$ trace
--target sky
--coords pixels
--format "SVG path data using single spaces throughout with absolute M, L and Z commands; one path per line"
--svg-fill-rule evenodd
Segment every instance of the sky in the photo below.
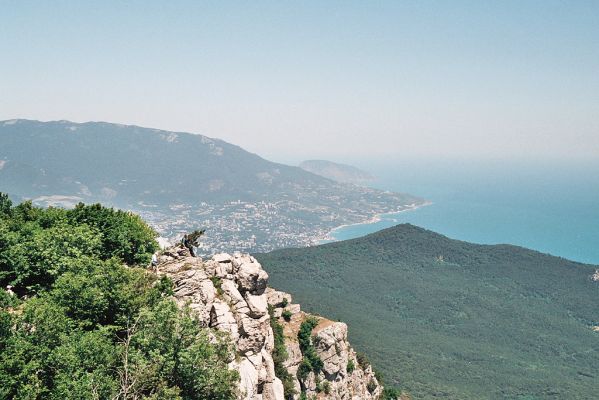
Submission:
M 548 159 L 599 159 L 599 1 L 299 1 L 213 2 L 191 1 L 0 1 L 0 119 L 25 118 L 43 120 L 104 121 L 199 133 L 231 142 L 274 161 L 297 162 L 307 158 L 392 160 L 409 157 L 434 157 Z

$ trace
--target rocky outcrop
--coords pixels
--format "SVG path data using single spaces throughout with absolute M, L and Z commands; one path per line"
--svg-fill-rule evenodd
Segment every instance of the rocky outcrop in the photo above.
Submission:
M 323 365 L 317 374 L 313 371 L 300 379 L 297 373 L 303 358 L 297 337 L 301 324 L 310 316 L 303 312 L 298 304 L 293 304 L 291 295 L 268 287 L 268 275 L 251 255 L 237 253 L 231 254 L 220 253 L 205 261 L 191 256 L 184 247 L 172 247 L 164 250 L 158 258 L 156 273 L 161 276 L 168 276 L 174 283 L 174 298 L 180 306 L 189 306 L 196 314 L 200 324 L 227 333 L 235 346 L 236 355 L 229 367 L 239 372 L 239 398 L 250 400 L 285 400 L 286 395 L 283 383 L 276 375 L 273 354 L 275 339 L 271 323 L 271 313 L 276 323 L 282 325 L 287 358 L 282 364 L 290 375 L 289 379 L 296 392 L 286 396 L 297 400 L 303 391 L 309 398 L 328 399 L 377 399 L 382 390 L 370 366 L 363 368 L 359 365 L 356 356 L 347 339 L 347 324 L 320 318 L 312 331 L 312 344 Z

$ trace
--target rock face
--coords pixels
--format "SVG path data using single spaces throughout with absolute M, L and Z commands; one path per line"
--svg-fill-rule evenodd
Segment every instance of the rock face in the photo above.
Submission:
M 298 379 L 298 369 L 303 358 L 297 338 L 299 328 L 309 315 L 303 312 L 298 304 L 292 304 L 291 295 L 268 287 L 268 275 L 251 255 L 236 253 L 230 255 L 225 253 L 217 254 L 207 261 L 191 256 L 186 248 L 172 247 L 164 250 L 159 257 L 156 271 L 157 275 L 170 277 L 174 283 L 174 296 L 179 306 L 189 306 L 196 314 L 201 325 L 228 333 L 235 346 L 236 356 L 229 366 L 240 373 L 239 399 L 256 400 L 285 400 L 284 385 L 275 374 L 275 365 L 273 360 L 274 338 L 269 309 L 275 319 L 283 328 L 285 344 L 288 356 L 283 365 L 290 375 L 296 393 L 286 396 L 297 400 L 304 391 L 308 398 L 329 399 L 377 399 L 383 391 L 370 366 L 363 368 L 359 365 L 354 351 L 347 340 L 347 324 L 319 318 L 318 324 L 312 331 L 312 343 L 324 366 L 317 375 L 312 371 L 302 379 Z

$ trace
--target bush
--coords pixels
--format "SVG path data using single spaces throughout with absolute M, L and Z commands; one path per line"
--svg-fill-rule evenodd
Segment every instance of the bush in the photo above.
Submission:
M 355 369 L 355 364 L 353 360 L 351 359 L 349 359 L 347 365 L 346 370 L 348 374 L 352 374 Z
M 283 364 L 288 359 L 288 354 L 285 345 L 285 339 L 282 325 L 278 323 L 277 319 L 274 316 L 274 310 L 272 306 L 268 304 L 268 310 L 270 317 L 270 325 L 273 331 L 274 337 L 273 360 L 275 368 L 275 376 L 279 378 L 282 381 L 284 390 L 284 395 L 286 399 L 293 399 L 293 397 L 296 393 L 292 375 L 288 371 Z
M 319 321 L 316 317 L 311 316 L 301 323 L 298 335 L 298 340 L 300 349 L 303 355 L 303 358 L 298 369 L 298 377 L 300 381 L 306 378 L 311 371 L 317 374 L 321 371 L 324 365 L 323 362 L 317 354 L 313 344 L 311 335 L 314 328 L 318 325 Z
M 398 389 L 389 387 L 385 387 L 380 398 L 380 400 L 397 400 L 401 398 L 401 396 L 402 392 Z
M 282 312 L 282 316 L 285 321 L 289 322 L 291 320 L 292 314 L 289 310 L 285 310 Z
M 222 279 L 218 277 L 214 276 L 210 277 L 210 279 L 212 282 L 217 292 L 218 297 L 219 296 L 222 296 L 224 292 L 223 293 L 222 284 Z
M 150 260 L 152 254 L 159 248 L 155 240 L 157 233 L 151 228 L 138 216 L 133 213 L 104 207 L 99 204 L 87 205 L 80 203 L 72 210 L 68 211 L 69 219 L 79 224 L 83 223 L 100 231 L 103 246 L 102 253 L 103 258 L 117 257 L 129 265 L 146 265 Z
M 356 354 L 356 358 L 358 362 L 358 363 L 362 369 L 367 369 L 369 365 L 370 367 L 370 362 L 365 354 L 360 352 L 357 352 Z
M 322 384 L 322 389 L 326 395 L 329 395 L 331 391 L 331 386 L 329 381 L 327 380 L 325 380 Z
M 374 379 L 371 378 L 367 385 L 367 389 L 369 392 L 369 393 L 373 394 L 377 387 L 378 386 Z
M 152 254 L 158 247 L 154 239 L 157 234 L 137 216 L 128 212 L 105 208 L 98 204 L 90 206 L 80 204 L 73 210 L 54 208 L 43 209 L 35 207 L 28 201 L 13 207 L 5 195 L 0 194 L 0 286 L 13 285 L 17 295 L 33 294 L 49 289 L 58 277 L 69 271 L 76 271 L 91 260 L 106 260 L 114 258 L 131 266 L 138 265 L 146 265 Z

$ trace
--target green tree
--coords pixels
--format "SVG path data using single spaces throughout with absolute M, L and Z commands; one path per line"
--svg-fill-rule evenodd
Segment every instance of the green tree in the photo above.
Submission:
M 40 209 L 27 202 L 0 212 L 0 283 L 15 285 L 16 296 L 0 289 L 0 399 L 141 399 L 222 400 L 235 398 L 237 374 L 227 368 L 232 354 L 231 344 L 219 334 L 201 326 L 189 309 L 180 310 L 172 299 L 172 282 L 167 278 L 158 279 L 143 268 L 137 268 L 155 247 L 153 232 L 142 220 L 131 214 L 95 205 L 89 207 L 81 205 L 75 210 Z
M 131 265 L 146 265 L 150 260 L 151 256 L 158 248 L 154 239 L 158 234 L 151 228 L 138 216 L 133 213 L 104 207 L 99 204 L 87 205 L 80 203 L 73 209 L 68 212 L 68 217 L 73 221 L 86 224 L 100 231 L 103 245 L 102 250 L 102 258 L 116 257 Z

